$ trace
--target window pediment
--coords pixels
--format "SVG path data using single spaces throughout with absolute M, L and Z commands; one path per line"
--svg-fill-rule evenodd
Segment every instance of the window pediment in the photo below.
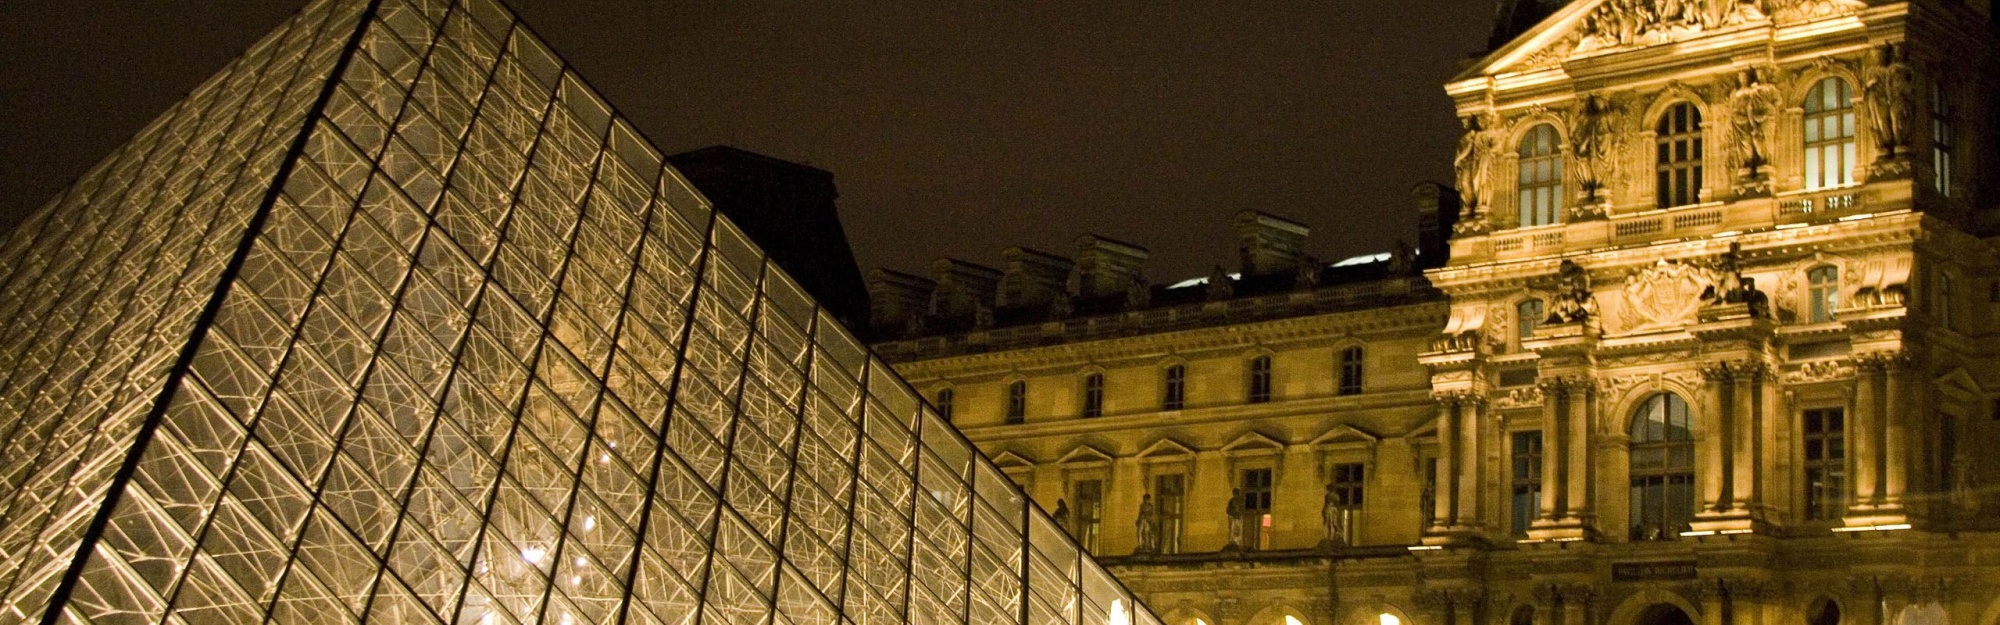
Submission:
M 1251 431 L 1237 437 L 1226 444 L 1221 449 L 1224 453 L 1234 456 L 1256 456 L 1275 455 L 1281 452 L 1285 448 L 1285 444 L 1277 439 L 1259 432 Z
M 1062 456 L 1056 463 L 1067 468 L 1080 468 L 1103 467 L 1109 466 L 1116 458 L 1112 455 L 1100 449 L 1086 444 L 1078 446 Z
M 1150 463 L 1175 462 L 1192 462 L 1198 452 L 1192 447 L 1171 438 L 1163 438 L 1148 446 L 1137 455 L 1142 461 Z

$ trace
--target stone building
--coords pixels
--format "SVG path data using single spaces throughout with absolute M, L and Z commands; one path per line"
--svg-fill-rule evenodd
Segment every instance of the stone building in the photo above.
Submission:
M 870 278 L 880 353 L 1170 624 L 1707 625 L 1993 625 L 2000 614 L 2000 459 L 1979 452 L 2000 445 L 2000 214 L 1994 143 L 1994 22 L 1986 2 L 1588 0 L 1510 4 L 1543 18 L 1523 28 L 1519 11 L 1503 11 L 1503 42 L 1445 85 L 1466 127 L 1451 187 L 1419 186 L 1420 250 L 1323 263 L 1300 254 L 1307 226 L 1253 211 L 1236 216 L 1243 252 L 1239 270 L 1157 287 L 1143 281 L 1143 247 L 1085 235 L 1073 258 L 1015 248 L 1002 269 L 943 259 L 929 278 L 878 270 Z

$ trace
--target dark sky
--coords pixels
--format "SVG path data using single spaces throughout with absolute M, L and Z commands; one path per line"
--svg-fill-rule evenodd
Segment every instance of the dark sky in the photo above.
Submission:
M 529 24 L 668 153 L 724 143 L 834 171 L 847 230 L 861 263 L 928 274 L 928 261 L 943 254 L 995 265 L 1002 247 L 1019 244 L 1068 255 L 1078 234 L 1094 232 L 1151 248 L 1149 275 L 1156 283 L 1203 273 L 1210 264 L 1234 265 L 1229 216 L 1246 207 L 1288 216 L 1315 227 L 1309 250 L 1326 259 L 1379 250 L 1415 231 L 1407 192 L 1419 180 L 1448 180 L 1456 124 L 1441 85 L 1486 40 L 1495 0 L 1331 0 L 1200 2 L 1067 1 L 855 2 L 744 0 L 511 0 Z M 6 1 L 0 7 L 0 223 L 8 229 L 304 3 L 268 0 Z

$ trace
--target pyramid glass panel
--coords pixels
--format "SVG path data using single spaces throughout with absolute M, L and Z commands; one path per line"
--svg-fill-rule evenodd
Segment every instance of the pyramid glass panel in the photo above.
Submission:
M 663 161 L 658 152 L 507 10 L 490 0 L 321 0 L 304 9 L 120 148 L 0 243 L 0 545 L 0 622 L 779 623 L 1157 623 L 1010 483 Z

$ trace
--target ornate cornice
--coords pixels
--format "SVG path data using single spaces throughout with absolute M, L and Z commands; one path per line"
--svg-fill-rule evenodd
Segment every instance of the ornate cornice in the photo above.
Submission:
M 890 361 L 908 378 L 976 376 L 1015 370 L 1072 367 L 1088 364 L 1163 357 L 1191 352 L 1240 350 L 1248 346 L 1371 338 L 1408 332 L 1412 337 L 1426 337 L 1445 324 L 1448 308 L 1441 300 L 1413 304 L 1250 322 L 1219 322 L 1210 326 L 1117 337 L 1087 339 L 1053 345 L 1022 347 L 994 346 L 995 351 L 975 354 L 951 354 L 909 349 Z

